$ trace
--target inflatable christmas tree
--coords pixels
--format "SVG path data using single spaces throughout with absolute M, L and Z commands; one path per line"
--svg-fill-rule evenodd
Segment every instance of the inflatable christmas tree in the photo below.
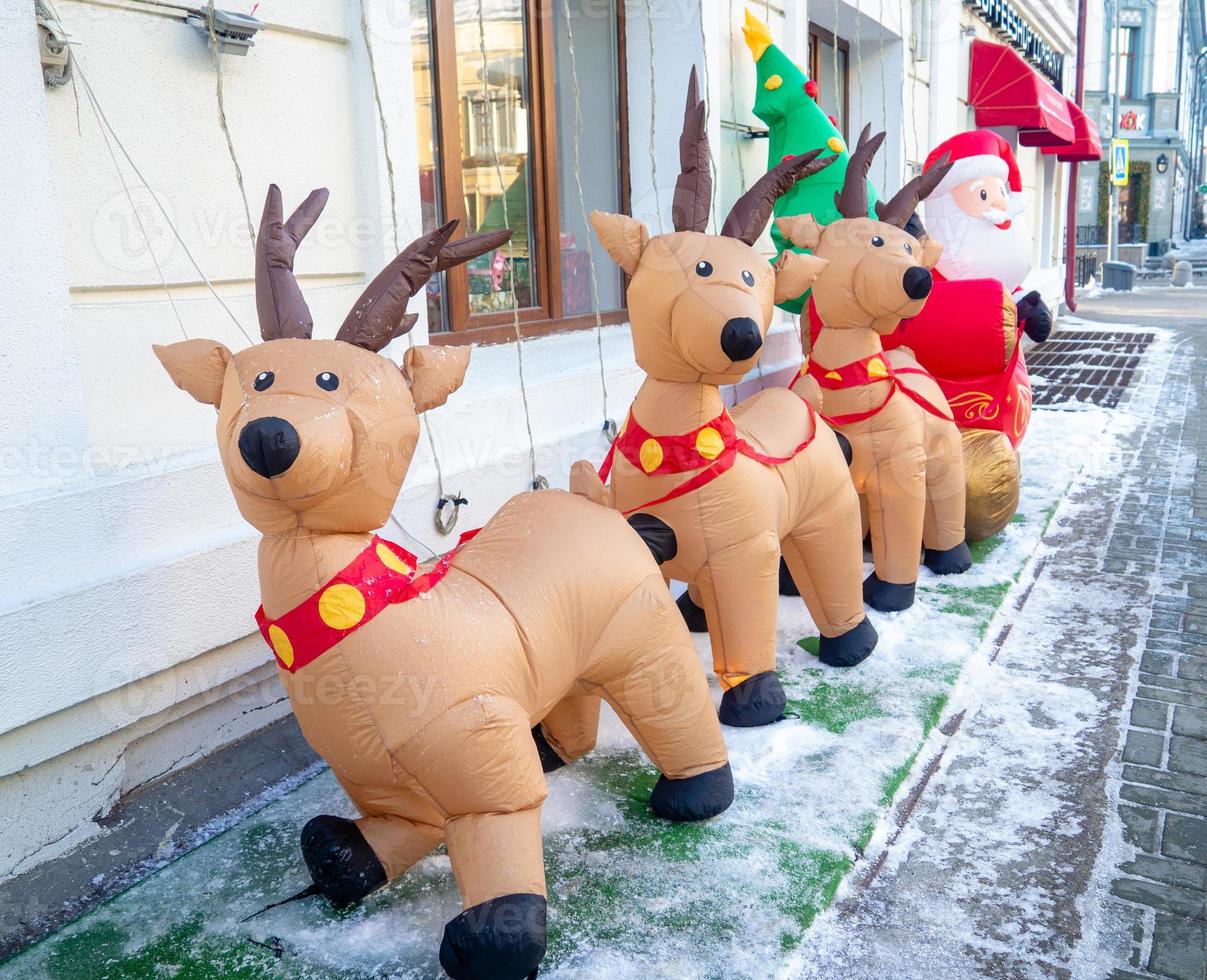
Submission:
M 818 85 L 773 42 L 768 26 L 747 11 L 743 34 L 756 63 L 757 91 L 752 112 L 769 127 L 768 170 L 786 158 L 824 146 L 826 154 L 837 154 L 839 160 L 808 180 L 798 182 L 777 200 L 774 211 L 776 218 L 811 213 L 822 226 L 840 218 L 834 199 L 844 182 L 849 156 L 846 145 L 834 121 L 817 103 Z M 788 247 L 802 252 L 784 238 L 773 223 L 771 233 L 778 254 Z M 782 309 L 799 314 L 807 300 L 807 293 L 799 298 L 779 304 Z M 878 197 L 870 182 L 867 195 L 870 215 Z

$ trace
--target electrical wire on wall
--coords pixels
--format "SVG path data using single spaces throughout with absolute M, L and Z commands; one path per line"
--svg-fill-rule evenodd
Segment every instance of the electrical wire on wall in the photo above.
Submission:
M 395 254 L 401 251 L 396 197 L 395 174 L 386 118 L 382 101 L 364 2 L 359 0 L 359 24 L 364 45 L 378 123 L 380 127 L 390 206 L 390 222 Z M 426 413 L 421 413 L 419 419 L 433 462 L 436 478 L 438 495 L 433 517 L 433 526 L 442 536 L 451 533 L 458 521 L 460 508 L 468 503 L 460 491 L 450 494 L 444 488 L 442 465 L 433 435 L 432 424 Z M 435 556 L 434 552 L 408 531 L 391 508 L 390 519 L 405 536 Z M 409 331 L 406 335 L 408 347 L 414 347 L 414 336 Z
M 187 258 L 211 294 L 249 344 L 256 343 L 233 311 L 217 291 L 212 282 L 202 269 L 158 195 L 134 160 L 112 125 L 89 79 L 77 52 L 73 48 L 72 55 L 75 75 L 83 86 L 85 94 L 101 127 L 102 134 L 117 167 L 118 162 L 112 146 L 117 148 L 151 199 Z M 166 294 L 175 313 L 182 333 L 187 335 L 164 275 L 152 248 L 150 240 L 133 200 L 128 184 L 118 167 L 118 175 L 135 216 L 135 220 L 146 243 Z M 52 3 L 48 3 L 57 18 L 61 20 Z
M 574 174 L 580 213 L 584 234 L 588 237 L 587 246 L 588 266 L 593 298 L 603 417 L 602 430 L 610 441 L 615 439 L 617 432 L 616 421 L 609 416 L 605 361 L 603 351 L 601 301 L 598 278 L 593 249 L 590 240 L 590 226 L 586 207 L 581 168 L 581 145 L 583 134 L 583 124 L 581 108 L 581 94 L 577 65 L 569 0 L 562 0 L 563 17 L 565 21 L 574 108 L 573 145 L 574 149 Z
M 647 28 L 648 49 L 651 81 L 650 90 L 650 113 L 649 152 L 652 182 L 655 204 L 656 220 L 660 234 L 663 230 L 663 219 L 657 170 L 656 147 L 656 93 L 657 87 L 655 73 L 654 19 L 651 0 L 644 0 Z
M 529 448 L 529 457 L 531 476 L 531 490 L 548 489 L 548 480 L 537 472 L 534 439 L 525 379 L 523 347 L 518 299 L 515 287 L 515 259 L 513 254 L 508 261 L 508 278 L 512 302 L 513 324 L 520 389 Z M 485 107 L 490 106 L 489 77 L 489 61 L 487 51 L 484 0 L 477 0 L 479 40 L 482 68 L 482 91 Z M 492 131 L 490 141 L 492 161 L 500 190 L 500 200 L 503 228 L 511 228 L 508 210 L 507 196 L 497 142 Z M 511 251 L 512 245 L 505 246 Z
M 237 156 L 225 113 L 223 73 L 214 22 L 214 1 L 209 0 L 207 22 L 211 55 L 215 70 L 217 100 L 219 124 L 225 139 L 234 170 L 236 182 L 243 205 L 250 241 L 254 249 L 255 239 L 255 228 L 244 184 L 243 175 Z

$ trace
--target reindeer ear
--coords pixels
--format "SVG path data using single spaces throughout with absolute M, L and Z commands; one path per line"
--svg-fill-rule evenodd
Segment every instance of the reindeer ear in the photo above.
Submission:
M 778 218 L 776 225 L 781 234 L 799 248 L 815 250 L 820 243 L 822 235 L 822 229 L 812 214 L 804 214 Z
M 590 216 L 590 220 L 599 240 L 612 258 L 630 276 L 635 274 L 641 256 L 649 242 L 649 234 L 644 224 L 638 220 L 626 215 L 593 211 Z
M 197 339 L 174 343 L 166 346 L 153 345 L 154 352 L 176 385 L 200 402 L 217 407 L 220 403 L 226 370 L 233 356 L 228 348 L 216 341 Z
M 944 247 L 935 239 L 928 235 L 924 235 L 921 240 L 922 248 L 920 259 L 920 264 L 927 269 L 934 269 L 941 256 Z
M 417 345 L 405 351 L 402 370 L 410 387 L 417 414 L 442 405 L 463 383 L 470 356 L 470 347 L 431 346 Z
M 814 255 L 785 250 L 775 262 L 774 267 L 776 275 L 774 301 L 778 304 L 800 297 L 809 289 L 829 264 L 829 260 Z

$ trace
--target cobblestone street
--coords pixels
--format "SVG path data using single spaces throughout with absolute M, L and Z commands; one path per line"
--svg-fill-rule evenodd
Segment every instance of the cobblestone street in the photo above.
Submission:
M 1057 512 L 1027 581 L 1026 572 L 979 678 L 970 679 L 963 704 L 954 697 L 927 765 L 921 755 L 913 788 L 894 813 L 898 828 L 815 928 L 815 946 L 799 973 L 809 976 L 1161 977 L 1200 980 L 1207 975 L 1207 465 L 1204 370 L 1207 365 L 1207 314 L 1200 290 L 1151 289 L 1084 300 L 1077 315 L 1095 324 L 1119 324 L 1162 332 L 1163 354 L 1150 350 L 1118 410 L 1133 423 L 1110 460 L 1087 463 L 1087 476 Z M 1048 705 L 1077 704 L 1072 716 L 1049 710 Z M 1079 323 L 1067 316 L 1061 327 L 1077 330 Z

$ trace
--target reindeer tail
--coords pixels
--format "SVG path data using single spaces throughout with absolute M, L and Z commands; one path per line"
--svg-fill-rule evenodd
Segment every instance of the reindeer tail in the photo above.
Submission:
M 585 497 L 595 503 L 611 508 L 614 504 L 611 488 L 604 484 L 594 466 L 586 460 L 580 460 L 571 467 L 569 482 L 570 492 Z

